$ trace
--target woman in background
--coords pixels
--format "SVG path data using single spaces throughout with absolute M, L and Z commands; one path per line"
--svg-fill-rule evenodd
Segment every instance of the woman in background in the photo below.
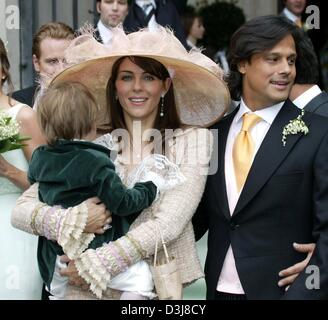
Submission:
M 29 187 L 26 173 L 28 166 L 28 162 L 34 149 L 44 142 L 36 120 L 36 116 L 34 112 L 31 108 L 12 99 L 4 93 L 4 84 L 8 84 L 9 90 L 13 87 L 10 76 L 9 71 L 10 66 L 5 46 L 0 38 L 0 111 L 5 113 L 10 117 L 16 120 L 20 125 L 20 134 L 31 138 L 23 149 L 19 149 L 6 152 L 0 155 L 0 201 L 1 205 L 0 216 L 0 299 L 40 299 L 41 293 L 42 283 L 37 264 L 36 252 L 37 246 L 37 238 L 13 228 L 10 222 L 11 212 L 21 192 Z
M 204 27 L 202 18 L 194 9 L 190 9 L 189 11 L 182 16 L 182 21 L 186 38 L 187 43 L 190 48 L 195 48 L 200 40 L 202 40 L 205 32 L 205 27 Z

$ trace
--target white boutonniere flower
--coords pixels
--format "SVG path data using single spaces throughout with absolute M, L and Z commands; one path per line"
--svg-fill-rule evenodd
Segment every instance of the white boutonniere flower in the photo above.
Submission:
M 282 142 L 284 147 L 286 144 L 286 140 L 288 135 L 293 135 L 297 134 L 302 133 L 305 135 L 309 133 L 309 130 L 307 126 L 303 120 L 302 119 L 305 113 L 303 109 L 301 113 L 296 119 L 290 120 L 290 122 L 283 128 L 282 137 Z

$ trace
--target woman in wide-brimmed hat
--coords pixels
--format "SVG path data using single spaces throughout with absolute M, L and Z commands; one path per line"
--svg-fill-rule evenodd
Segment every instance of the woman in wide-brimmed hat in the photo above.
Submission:
M 120 29 L 116 29 L 110 46 L 99 44 L 88 35 L 77 38 L 67 52 L 67 61 L 72 65 L 54 79 L 53 83 L 72 81 L 79 81 L 89 88 L 99 103 L 98 131 L 108 133 L 98 138 L 98 142 L 115 151 L 117 155 L 115 162 L 118 173 L 127 185 L 133 185 L 147 168 L 146 156 L 156 153 L 164 154 L 179 167 L 186 180 L 184 184 L 162 194 L 160 200 L 144 211 L 136 218 L 127 234 L 119 239 L 95 250 L 88 250 L 81 254 L 86 245 L 87 233 L 101 232 L 100 228 L 106 223 L 107 216 L 104 208 L 95 204 L 96 200 L 90 200 L 76 207 L 66 209 L 51 208 L 39 202 L 37 195 L 37 185 L 33 185 L 18 201 L 13 214 L 13 224 L 18 228 L 56 240 L 70 257 L 75 259 L 62 274 L 70 275 L 70 283 L 80 284 L 85 281 L 89 286 L 92 293 L 82 290 L 78 287 L 69 286 L 65 298 L 80 299 L 96 297 L 115 299 L 120 298 L 120 292 L 107 286 L 110 279 L 141 259 L 152 262 L 159 229 L 162 234 L 170 255 L 175 256 L 183 285 L 188 285 L 203 276 L 196 249 L 191 220 L 203 193 L 213 144 L 210 132 L 204 128 L 219 120 L 224 113 L 229 102 L 229 93 L 222 79 L 221 69 L 212 61 L 197 51 L 187 52 L 169 30 L 160 27 L 157 32 L 141 31 L 127 35 Z M 159 251 L 159 258 L 163 257 L 163 252 Z M 96 215 L 95 211 L 102 213 Z

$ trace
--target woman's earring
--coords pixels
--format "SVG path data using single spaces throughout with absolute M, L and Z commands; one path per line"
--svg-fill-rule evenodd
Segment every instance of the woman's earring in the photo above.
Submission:
M 160 117 L 164 117 L 164 93 L 161 97 L 161 101 L 160 112 Z

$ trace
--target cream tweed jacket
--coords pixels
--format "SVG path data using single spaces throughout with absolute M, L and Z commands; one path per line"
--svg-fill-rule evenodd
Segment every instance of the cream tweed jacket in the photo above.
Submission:
M 161 230 L 170 255 L 176 257 L 182 281 L 185 286 L 203 277 L 201 265 L 198 257 L 191 219 L 196 210 L 204 191 L 213 144 L 213 137 L 209 130 L 202 128 L 189 128 L 175 133 L 170 144 L 169 154 L 165 154 L 173 162 L 178 165 L 182 174 L 186 177 L 186 182 L 179 186 L 165 192 L 163 196 L 149 208 L 144 210 L 133 223 L 128 234 L 113 242 L 119 244 L 129 258 L 128 264 L 131 265 L 142 259 L 151 264 L 155 249 L 155 243 L 158 236 L 158 226 Z M 41 204 L 37 199 L 36 186 L 32 187 L 19 198 L 12 215 L 12 224 L 17 228 L 30 233 L 44 235 L 44 228 L 43 223 L 49 207 Z M 100 254 L 95 255 L 95 250 L 87 250 L 75 260 L 79 272 L 91 285 L 92 291 L 99 297 L 104 293 L 103 299 L 112 295 L 108 292 L 102 292 L 99 282 L 111 279 L 102 276 L 106 270 L 110 270 L 110 278 L 123 271 L 118 264 L 109 259 L 106 266 L 98 261 Z M 60 215 L 57 209 L 57 217 L 48 231 L 48 239 L 49 233 L 53 235 L 53 239 L 58 241 L 60 230 L 68 235 L 69 231 L 67 226 L 61 226 L 58 222 Z M 89 298 L 77 289 L 71 298 Z M 159 258 L 163 258 L 163 251 L 159 250 Z M 137 252 L 136 246 L 131 244 L 132 242 L 142 249 Z M 83 222 L 79 226 L 83 231 Z M 62 224 L 65 224 L 65 219 L 63 219 Z M 71 228 L 72 218 L 69 223 Z

